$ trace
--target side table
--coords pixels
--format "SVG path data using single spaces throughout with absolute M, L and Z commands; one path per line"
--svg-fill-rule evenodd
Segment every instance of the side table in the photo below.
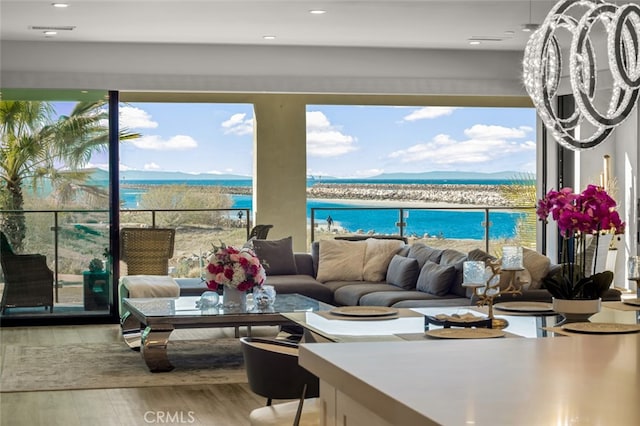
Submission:
M 84 309 L 88 311 L 95 310 L 107 310 L 109 306 L 109 273 L 105 271 L 98 272 L 84 271 L 83 274 L 83 285 Z

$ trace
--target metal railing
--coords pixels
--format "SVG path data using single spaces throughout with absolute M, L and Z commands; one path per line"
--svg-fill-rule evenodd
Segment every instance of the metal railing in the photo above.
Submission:
M 317 239 L 317 231 L 323 224 L 326 231 L 330 231 L 331 226 L 334 226 L 333 233 L 376 235 L 397 235 L 401 237 L 415 237 L 420 238 L 429 237 L 455 239 L 466 239 L 477 240 L 478 235 L 451 236 L 429 222 L 429 217 L 424 213 L 431 212 L 439 212 L 444 217 L 449 217 L 454 220 L 469 222 L 476 219 L 470 217 L 464 218 L 459 214 L 476 212 L 482 215 L 482 219 L 477 223 L 480 229 L 485 251 L 489 251 L 492 238 L 492 229 L 496 227 L 495 222 L 505 218 L 496 218 L 497 215 L 507 214 L 520 217 L 524 221 L 527 215 L 534 218 L 526 233 L 534 236 L 534 241 L 528 243 L 535 244 L 535 207 L 531 206 L 497 207 L 465 207 L 451 206 L 449 207 L 319 207 L 310 209 L 310 237 L 313 242 Z M 512 227 L 507 234 L 504 230 L 501 234 L 494 236 L 494 239 L 505 239 L 524 238 Z M 349 223 L 353 223 L 352 218 L 361 217 L 358 228 L 351 226 L 346 229 L 342 226 L 337 230 L 335 224 L 343 224 L 345 216 Z M 377 217 L 369 220 L 361 218 L 372 212 L 377 213 Z M 387 231 L 378 231 L 373 228 L 381 225 Z M 419 216 L 414 225 L 410 217 Z M 511 217 L 508 222 L 514 222 L 518 218 Z M 386 220 L 382 217 L 384 212 L 388 212 Z M 464 223 L 465 227 L 470 228 L 469 223 Z
M 61 286 L 61 276 L 82 274 L 80 269 L 86 269 L 91 259 L 105 257 L 105 264 L 110 260 L 110 248 L 112 243 L 110 240 L 109 209 L 78 210 L 0 210 L 0 220 L 6 220 L 7 215 L 24 215 L 26 219 L 26 230 L 25 245 L 21 253 L 38 253 L 46 255 L 54 275 L 54 292 L 55 303 L 59 302 L 59 290 Z M 178 233 L 211 233 L 211 238 L 208 244 L 215 242 L 214 236 L 230 234 L 222 231 L 244 229 L 240 234 L 236 232 L 231 235 L 238 241 L 226 241 L 231 244 L 243 244 L 247 239 L 251 230 L 250 209 L 244 208 L 223 209 L 120 209 L 121 227 L 129 226 L 150 227 L 166 226 L 178 228 Z M 184 252 L 190 247 L 180 247 Z
M 436 244 L 438 239 L 455 240 L 474 240 L 489 253 L 490 241 L 497 238 L 492 232 L 501 218 L 496 215 L 508 213 L 514 215 L 535 215 L 535 207 L 326 207 L 310 208 L 310 240 L 333 237 L 337 234 L 362 234 L 369 235 L 394 234 L 402 237 L 433 238 Z M 27 235 L 23 252 L 40 253 L 47 255 L 55 277 L 55 299 L 57 303 L 61 274 L 80 274 L 92 258 L 109 255 L 110 240 L 109 209 L 96 209 L 92 210 L 50 210 L 0 211 L 0 221 L 12 214 L 24 214 L 27 222 Z M 176 242 L 176 251 L 187 252 L 200 244 L 200 253 L 192 253 L 191 269 L 201 268 L 204 240 L 208 246 L 221 238 L 230 244 L 243 244 L 249 235 L 251 227 L 250 218 L 251 209 L 245 208 L 225 209 L 120 209 L 120 226 L 169 226 L 177 229 L 176 239 L 189 243 L 183 248 Z M 477 235 L 449 235 L 441 230 L 426 215 L 437 211 L 448 221 L 477 221 L 477 227 L 467 224 L 467 228 L 479 228 Z M 332 232 L 321 228 L 328 225 L 326 218 L 331 215 L 335 224 Z M 384 229 L 372 230 L 372 215 L 376 216 L 375 225 Z M 458 216 L 463 212 L 469 215 L 475 211 L 475 216 Z M 532 232 L 535 240 L 535 223 Z M 510 229 L 511 238 L 514 231 Z

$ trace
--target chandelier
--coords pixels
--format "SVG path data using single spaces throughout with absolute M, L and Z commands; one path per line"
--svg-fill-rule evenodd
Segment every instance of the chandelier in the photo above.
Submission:
M 606 139 L 618 125 L 626 119 L 637 104 L 640 85 L 640 8 L 635 3 L 619 6 L 600 0 L 565 0 L 557 3 L 551 10 L 540 27 L 530 36 L 524 52 L 523 67 L 524 85 L 541 119 L 558 143 L 572 150 L 583 150 L 593 148 Z M 576 105 L 575 111 L 568 117 L 559 117 L 556 104 L 561 91 L 572 94 Z M 563 60 L 563 54 L 566 62 L 567 44 L 568 48 L 568 66 Z M 605 66 L 599 70 L 597 59 Z M 570 88 L 565 87 L 568 73 Z

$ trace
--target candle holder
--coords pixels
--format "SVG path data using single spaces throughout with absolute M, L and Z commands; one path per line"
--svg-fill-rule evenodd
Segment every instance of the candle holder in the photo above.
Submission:
M 468 274 L 465 272 L 476 268 L 476 265 L 467 266 L 467 263 L 478 263 L 469 261 L 463 263 L 464 277 L 463 287 L 473 288 L 475 293 L 478 298 L 477 305 L 482 306 L 486 305 L 488 308 L 488 317 L 491 321 L 491 328 L 501 329 L 506 328 L 509 324 L 507 320 L 500 318 L 495 318 L 493 310 L 494 299 L 504 294 L 522 294 L 522 285 L 515 273 L 524 270 L 523 266 L 517 269 L 513 263 L 507 270 L 502 267 L 503 261 L 499 260 L 490 260 L 486 262 L 479 262 L 484 265 L 483 274 L 483 280 L 480 282 L 467 280 Z M 499 289 L 500 278 L 503 273 L 509 274 L 509 283 L 507 287 L 503 289 Z

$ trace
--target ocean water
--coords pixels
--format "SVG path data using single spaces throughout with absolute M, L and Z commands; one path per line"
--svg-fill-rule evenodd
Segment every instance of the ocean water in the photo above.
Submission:
M 484 211 L 436 210 L 423 210 L 407 208 L 404 211 L 406 226 L 403 234 L 421 236 L 426 235 L 457 239 L 484 239 L 484 227 L 485 215 Z M 382 234 L 398 234 L 400 229 L 394 225 L 399 221 L 399 210 L 393 209 L 340 210 L 346 208 L 366 207 L 365 205 L 359 206 L 355 203 L 328 202 L 320 199 L 315 199 L 307 201 L 307 220 L 311 222 L 311 209 L 316 209 L 314 221 L 321 226 L 326 228 L 326 217 L 331 216 L 334 224 L 353 232 L 359 230 L 366 232 L 372 231 Z M 490 224 L 490 239 L 509 238 L 514 237 L 516 222 L 524 214 L 513 212 L 491 212 L 489 218 Z M 425 184 L 506 184 L 510 182 L 493 180 L 479 180 L 456 181 L 434 180 L 408 181 L 394 180 L 390 181 L 353 179 L 354 180 L 323 180 L 322 183 L 361 183 L 406 184 L 416 183 Z M 173 181 L 126 181 L 127 184 L 163 185 L 172 184 L 234 186 L 251 186 L 251 180 L 194 180 L 181 182 Z M 135 209 L 145 189 L 120 188 L 120 196 L 126 208 Z M 244 209 L 252 209 L 252 197 L 247 195 L 233 195 L 233 208 Z M 312 185 L 315 181 L 309 180 L 307 185 Z

